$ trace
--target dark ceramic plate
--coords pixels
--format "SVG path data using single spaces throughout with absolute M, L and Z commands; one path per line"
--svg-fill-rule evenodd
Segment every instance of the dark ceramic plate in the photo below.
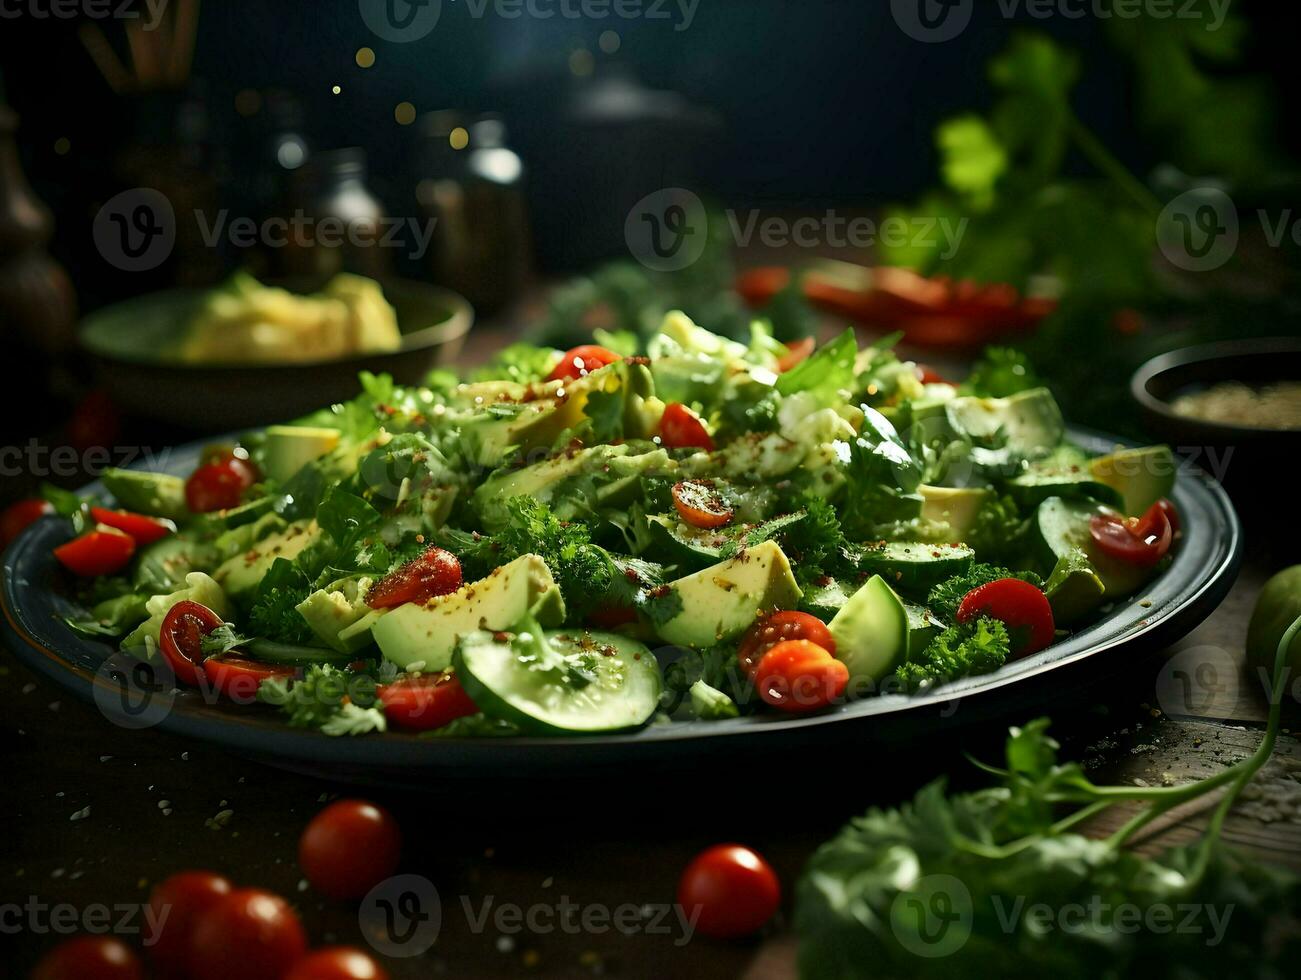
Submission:
M 475 318 L 468 302 L 456 293 L 419 282 L 395 279 L 382 282 L 386 299 L 394 306 L 403 340 L 400 350 L 293 364 L 193 364 L 165 359 L 206 290 L 174 290 L 145 296 L 100 310 L 85 319 L 80 331 L 80 342 L 94 359 L 98 377 L 117 405 L 137 416 L 195 432 L 223 432 L 295 418 L 324 405 L 348 399 L 356 393 L 358 372 L 389 373 L 399 384 L 417 384 L 434 368 L 454 361 Z
M 337 779 L 428 786 L 432 777 L 566 774 L 591 776 L 599 769 L 631 771 L 728 757 L 756 746 L 779 751 L 815 744 L 834 745 L 900 742 L 945 728 L 976 723 L 1019 712 L 1041 712 L 1046 696 L 1070 690 L 1090 673 L 1095 677 L 1130 667 L 1137 652 L 1157 650 L 1195 628 L 1225 597 L 1236 574 L 1241 552 L 1240 524 L 1223 490 L 1199 471 L 1181 471 L 1174 494 L 1185 532 L 1171 565 L 1142 595 L 1118 605 L 1102 619 L 1052 647 L 991 674 L 956 682 L 934 693 L 919 696 L 887 695 L 865 699 L 808 718 L 753 716 L 718 722 L 677 722 L 622 735 L 564 738 L 432 739 L 396 734 L 335 738 L 287 727 L 273 710 L 206 704 L 197 692 L 162 692 L 150 700 L 140 697 L 140 686 L 122 682 L 122 663 L 110 644 L 78 636 L 62 621 L 74 608 L 58 591 L 60 571 L 50 551 L 70 535 L 65 522 L 46 518 L 29 528 L 5 553 L 2 597 L 5 640 L 22 661 L 80 697 L 94 701 L 111 721 L 129 727 L 151 727 L 220 744 L 239 754 L 287 768 L 321 773 Z M 1113 448 L 1115 441 L 1073 429 L 1071 436 L 1095 452 Z M 194 465 L 199 448 L 177 450 L 168 467 L 179 474 Z

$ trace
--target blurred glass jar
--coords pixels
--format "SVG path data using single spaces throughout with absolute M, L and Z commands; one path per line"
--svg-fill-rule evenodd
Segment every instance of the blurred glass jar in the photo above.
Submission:
M 434 223 L 426 267 L 433 281 L 463 294 L 481 314 L 489 314 L 504 309 L 520 298 L 529 280 L 532 266 L 526 205 L 523 191 L 524 167 L 518 154 L 506 145 L 505 124 L 498 118 L 486 115 L 465 126 L 454 112 L 435 112 L 422 119 L 423 151 L 420 155 L 421 171 L 416 184 L 416 197 L 422 219 Z

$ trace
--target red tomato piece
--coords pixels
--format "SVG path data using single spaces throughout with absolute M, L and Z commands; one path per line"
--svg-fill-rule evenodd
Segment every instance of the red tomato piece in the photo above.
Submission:
M 780 903 L 780 886 L 776 873 L 763 857 L 749 848 L 736 844 L 723 844 L 706 849 L 690 862 L 679 880 L 677 901 L 688 917 L 696 916 L 696 928 L 705 935 L 721 939 L 737 938 L 755 933 L 773 917 Z
M 260 477 L 258 470 L 248 459 L 232 453 L 226 457 L 202 463 L 187 480 L 185 487 L 187 505 L 192 512 L 203 513 L 234 508 L 242 502 L 244 492 L 256 483 Z
M 594 610 L 587 614 L 587 619 L 590 624 L 601 629 L 612 630 L 624 625 L 637 622 L 638 618 L 636 610 L 629 606 L 611 606 Z
M 787 351 L 779 357 L 777 363 L 777 372 L 782 373 L 787 372 L 809 357 L 814 351 L 816 343 L 813 337 L 806 337 L 787 345 Z
M 802 712 L 820 709 L 832 703 L 843 694 L 849 679 L 848 669 L 844 663 L 835 659 L 823 646 L 802 639 L 782 641 L 764 653 L 754 671 L 753 680 L 760 698 L 768 705 L 789 712 Z
M 366 595 L 366 604 L 373 608 L 391 608 L 410 602 L 422 603 L 433 597 L 456 591 L 462 585 L 462 572 L 460 562 L 453 554 L 437 546 L 431 546 L 423 554 L 399 567 L 374 584 Z
M 314 951 L 296 965 L 284 980 L 387 980 L 388 974 L 367 954 L 353 947 L 332 947 Z
M 201 685 L 200 671 L 204 671 L 205 654 L 202 649 L 202 639 L 223 624 L 222 618 L 209 608 L 193 600 L 183 600 L 176 603 L 167 611 L 160 630 L 160 649 L 178 682 L 197 687 Z
M 478 709 L 453 674 L 445 672 L 438 674 L 426 674 L 404 677 L 392 683 L 377 687 L 377 694 L 383 705 L 386 718 L 396 726 L 407 730 L 420 731 L 439 728 L 458 718 L 477 713 Z
M 192 942 L 189 975 L 192 980 L 280 980 L 307 952 L 307 938 L 297 915 L 281 897 L 270 892 L 251 888 L 240 888 L 222 897 L 200 917 Z
M 676 483 L 672 488 L 671 493 L 674 505 L 684 521 L 697 528 L 708 529 L 718 528 L 726 524 L 732 519 L 733 511 L 716 490 L 712 481 L 702 480 L 691 480 Z
M 146 545 L 158 540 L 176 531 L 176 526 L 172 521 L 125 511 L 91 506 L 90 512 L 93 519 L 99 523 L 122 531 L 132 537 L 138 545 Z
M 130 560 L 135 550 L 135 541 L 128 535 L 116 529 L 98 524 L 94 529 L 54 549 L 53 553 L 62 564 L 76 575 L 87 577 L 111 575 L 121 570 Z
M 1170 524 L 1173 533 L 1178 534 L 1181 528 L 1178 512 L 1174 504 L 1168 498 L 1159 498 L 1153 506 L 1162 512 Z
M 365 800 L 347 799 L 330 804 L 313 818 L 302 833 L 298 851 L 299 864 L 308 880 L 316 890 L 332 898 L 342 900 L 362 898 L 374 887 L 392 875 L 397 868 L 401 853 L 401 833 L 396 819 L 384 808 Z
M 700 418 L 682 403 L 673 402 L 667 405 L 661 419 L 660 437 L 662 445 L 666 448 L 699 448 L 713 452 L 715 444 Z
M 800 639 L 810 641 L 834 656 L 836 649 L 835 641 L 827 626 L 819 619 L 807 613 L 791 610 L 777 612 L 757 622 L 749 629 L 740 642 L 738 652 L 738 663 L 748 676 L 753 677 L 755 669 L 765 653 L 771 648 L 784 641 Z
M 30 974 L 30 980 L 143 980 L 144 972 L 138 956 L 121 940 L 107 936 L 80 936 L 62 943 L 41 959 Z
M 18 501 L 5 509 L 0 517 L 0 545 L 8 545 L 27 527 L 43 516 L 54 513 L 54 506 L 49 502 L 39 498 L 30 498 Z
M 1090 520 L 1089 529 L 1092 540 L 1100 551 L 1117 560 L 1141 567 L 1149 567 L 1156 564 L 1168 551 L 1173 539 L 1173 529 L 1169 519 L 1157 502 L 1140 517 L 1123 518 L 1112 514 L 1095 514 Z
M 251 704 L 255 702 L 258 689 L 263 680 L 278 677 L 290 678 L 296 676 L 297 671 L 293 666 L 270 664 L 256 661 L 235 653 L 229 652 L 219 657 L 209 658 L 203 661 L 203 672 L 216 690 L 229 699 L 241 704 Z
M 959 604 L 956 615 L 957 621 L 963 624 L 984 615 L 1000 621 L 1008 628 L 1012 657 L 1020 657 L 1036 652 L 1052 644 L 1055 628 L 1052 611 L 1044 592 L 1030 583 L 1014 578 L 1005 578 L 993 581 L 968 592 Z
M 923 384 L 950 384 L 948 380 L 928 366 L 923 364 L 918 364 L 917 367 L 919 379 Z
M 186 871 L 174 875 L 154 886 L 149 899 L 150 919 L 157 931 L 144 937 L 145 946 L 156 975 L 163 980 L 183 980 L 187 972 L 196 926 L 205 913 L 232 890 L 231 883 L 224 877 L 205 871 Z
M 580 378 L 622 358 L 617 354 L 599 345 L 580 345 L 564 353 L 560 360 L 547 377 L 546 381 Z

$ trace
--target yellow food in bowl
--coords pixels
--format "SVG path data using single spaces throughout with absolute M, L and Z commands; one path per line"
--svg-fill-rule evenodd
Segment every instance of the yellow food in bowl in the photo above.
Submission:
M 302 296 L 280 288 L 265 286 L 247 273 L 239 273 L 226 285 L 205 297 L 179 349 L 180 360 L 193 363 L 276 363 L 317 361 L 362 353 L 394 351 L 402 345 L 396 314 L 376 281 L 355 275 L 338 274 L 318 293 Z

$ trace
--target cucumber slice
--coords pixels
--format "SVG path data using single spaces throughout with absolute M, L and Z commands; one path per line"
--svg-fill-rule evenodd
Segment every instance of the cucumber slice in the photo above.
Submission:
M 478 630 L 461 638 L 453 658 L 455 670 L 471 700 L 488 716 L 510 721 L 529 733 L 556 735 L 607 733 L 637 728 L 649 721 L 659 706 L 662 683 L 658 663 L 648 647 L 634 640 L 610 632 L 548 631 L 531 642 L 520 636 Z
M 1111 512 L 1104 506 L 1088 501 L 1076 501 L 1053 497 L 1042 502 L 1035 512 L 1034 533 L 1039 560 L 1045 573 L 1050 572 L 1060 559 L 1070 557 L 1075 550 L 1082 551 L 1103 585 L 1104 599 L 1109 600 L 1132 595 L 1156 573 L 1156 567 L 1143 568 L 1117 560 L 1100 551 L 1094 543 L 1089 531 L 1089 521 L 1094 514 Z
M 904 606 L 908 624 L 908 649 L 910 653 L 914 651 L 921 652 L 937 634 L 944 629 L 944 625 L 924 606 L 904 601 Z
M 875 575 L 855 593 L 831 621 L 829 628 L 836 643 L 836 657 L 846 664 L 850 674 L 850 684 L 876 683 L 890 674 L 905 661 L 908 652 L 909 622 L 903 602 L 880 575 Z
M 1122 506 L 1123 500 L 1121 494 L 1114 488 L 1093 478 L 1087 468 L 1077 468 L 1054 470 L 1031 470 L 1008 481 L 1007 490 L 1017 504 L 1027 509 L 1035 507 L 1049 497 L 1076 498 L 1089 498 L 1116 508 Z
M 940 582 L 969 571 L 974 560 L 974 551 L 964 544 L 928 544 L 912 542 L 889 542 L 864 550 L 859 557 L 859 566 L 864 571 L 880 575 L 893 587 L 905 593 L 923 595 Z
M 647 525 L 652 540 L 647 553 L 660 558 L 667 564 L 674 564 L 689 570 L 697 570 L 724 560 L 725 551 L 729 555 L 739 550 L 742 544 L 752 547 L 772 538 L 805 518 L 807 512 L 800 510 L 753 524 L 734 524 L 716 529 L 700 529 L 672 517 L 647 516 Z

